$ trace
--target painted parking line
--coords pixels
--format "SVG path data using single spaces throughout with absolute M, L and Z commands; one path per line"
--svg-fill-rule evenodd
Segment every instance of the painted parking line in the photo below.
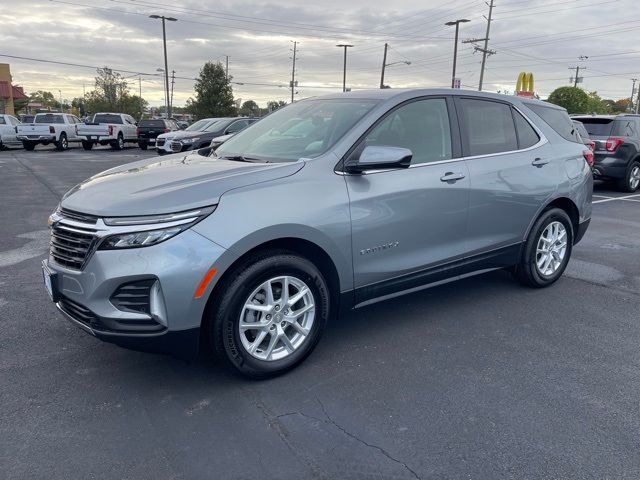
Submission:
M 607 202 L 619 200 L 628 200 L 636 197 L 640 197 L 640 194 L 635 194 L 631 195 L 616 197 L 607 197 L 603 199 L 593 201 L 592 204 L 602 203 Z

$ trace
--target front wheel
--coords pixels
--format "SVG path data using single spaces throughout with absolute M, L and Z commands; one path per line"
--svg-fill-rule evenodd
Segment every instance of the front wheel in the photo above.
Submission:
M 557 281 L 564 271 L 569 261 L 572 250 L 574 236 L 572 223 L 566 212 L 558 208 L 553 208 L 544 212 L 536 222 L 530 232 L 524 247 L 520 263 L 515 267 L 515 275 L 525 285 L 537 288 L 546 287 Z
M 329 316 L 330 308 L 330 296 L 327 284 L 322 274 L 311 261 L 292 253 L 281 251 L 271 253 L 265 257 L 254 259 L 236 272 L 230 280 L 223 285 L 209 321 L 209 334 L 215 353 L 245 375 L 254 378 L 262 378 L 283 373 L 303 361 L 311 352 L 318 342 Z
M 620 190 L 631 193 L 635 192 L 640 186 L 640 162 L 634 160 L 629 166 L 626 173 L 624 178 L 619 181 L 618 186 Z

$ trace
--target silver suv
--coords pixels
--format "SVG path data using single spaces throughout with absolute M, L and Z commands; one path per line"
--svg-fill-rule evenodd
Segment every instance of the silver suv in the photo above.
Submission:
M 573 247 L 585 233 L 591 216 L 592 174 L 566 111 L 553 105 L 501 95 L 449 90 L 381 90 L 314 97 L 280 109 L 233 137 L 207 158 L 195 152 L 139 161 L 100 173 L 70 190 L 50 218 L 52 250 L 43 265 L 45 285 L 55 304 L 74 324 L 103 340 L 136 349 L 192 355 L 205 345 L 244 374 L 255 377 L 278 374 L 301 362 L 315 347 L 328 319 L 341 311 L 493 269 L 510 268 L 519 280 L 535 288 L 555 283 L 567 265 Z

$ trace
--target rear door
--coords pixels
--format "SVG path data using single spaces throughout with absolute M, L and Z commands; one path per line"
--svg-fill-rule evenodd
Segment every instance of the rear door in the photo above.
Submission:
M 456 97 L 456 104 L 461 126 L 462 147 L 470 173 L 469 215 L 468 228 L 469 259 L 464 269 L 469 270 L 511 265 L 516 262 L 520 246 L 529 225 L 541 206 L 555 191 L 563 176 L 560 171 L 558 162 L 554 162 L 553 152 L 541 133 L 523 114 L 508 103 L 497 100 L 473 97 Z
M 360 175 L 345 175 L 350 201 L 354 277 L 357 303 L 381 296 L 458 275 L 457 263 L 466 251 L 466 227 L 468 208 L 469 176 L 465 161 L 460 158 L 459 135 L 452 116 L 453 104 L 449 97 L 426 97 L 404 103 L 387 113 L 354 147 L 350 155 L 356 155 L 366 146 L 392 146 L 408 148 L 413 154 L 410 168 L 371 172 Z

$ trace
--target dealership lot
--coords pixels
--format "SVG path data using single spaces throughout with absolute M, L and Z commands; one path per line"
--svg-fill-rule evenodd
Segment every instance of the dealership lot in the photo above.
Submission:
M 76 147 L 62 153 L 40 146 L 33 152 L 18 150 L 0 152 L 0 222 L 0 379 L 0 470 L 5 478 L 420 478 L 442 477 L 499 478 L 637 478 L 640 474 L 640 411 L 637 405 L 640 368 L 640 194 L 628 195 L 596 185 L 592 225 L 574 253 L 564 278 L 547 290 L 532 290 L 517 285 L 506 272 L 495 272 L 363 308 L 330 324 L 320 345 L 305 363 L 285 376 L 262 382 L 248 381 L 206 360 L 190 363 L 167 357 L 128 351 L 92 338 L 64 320 L 48 300 L 41 281 L 40 263 L 48 248 L 46 218 L 66 190 L 95 172 L 157 154 L 130 147 L 119 153 L 105 147 L 86 152 Z

